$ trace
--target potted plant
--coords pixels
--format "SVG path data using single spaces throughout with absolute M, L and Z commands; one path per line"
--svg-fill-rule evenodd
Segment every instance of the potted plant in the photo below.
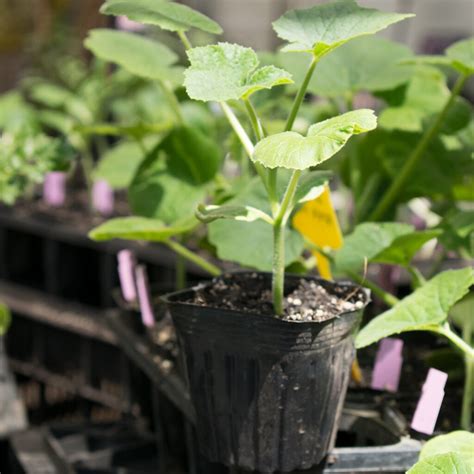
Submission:
M 321 59 L 352 39 L 374 33 L 409 16 L 361 8 L 353 0 L 341 0 L 305 10 L 288 12 L 273 25 L 277 34 L 289 43 L 285 50 L 307 54 L 308 68 L 289 113 L 283 132 L 268 136 L 249 98 L 256 92 L 292 82 L 291 75 L 284 70 L 271 65 L 259 68 L 258 56 L 249 48 L 226 43 L 192 48 L 186 32 L 192 28 L 219 34 L 219 27 L 208 18 L 181 5 L 170 2 L 130 1 L 107 1 L 101 10 L 106 14 L 125 15 L 130 19 L 177 32 L 187 51 L 191 65 L 185 72 L 185 85 L 188 95 L 194 100 L 218 103 L 254 166 L 256 175 L 239 194 L 239 201 L 199 206 L 195 215 L 203 222 L 225 219 L 249 222 L 248 233 L 255 233 L 253 255 L 272 262 L 272 273 L 244 273 L 227 275 L 205 286 L 170 295 L 166 298 L 183 344 L 191 392 L 195 404 L 202 449 L 210 459 L 230 465 L 269 472 L 311 467 L 323 459 L 333 444 L 354 350 L 352 337 L 362 310 L 368 302 L 368 294 L 357 285 L 336 283 L 312 278 L 285 276 L 285 265 L 302 250 L 301 239 L 288 227 L 294 211 L 304 202 L 321 194 L 328 179 L 328 173 L 312 169 L 336 154 L 351 137 L 375 129 L 377 120 L 371 110 L 363 109 L 349 112 L 312 125 L 304 136 L 292 130 L 315 68 Z M 170 237 L 174 229 L 162 224 L 135 220 L 109 227 L 108 238 L 121 236 L 140 239 Z M 246 109 L 257 143 L 253 143 L 231 106 L 238 106 L 237 101 Z M 224 236 L 238 253 L 240 241 Z M 274 251 L 268 250 L 269 236 Z

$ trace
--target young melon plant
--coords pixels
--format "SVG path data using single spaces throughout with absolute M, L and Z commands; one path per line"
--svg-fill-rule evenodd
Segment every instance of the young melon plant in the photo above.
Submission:
M 225 218 L 238 223 L 252 222 L 252 228 L 232 234 L 232 225 L 211 228 L 211 242 L 216 245 L 219 257 L 239 250 L 246 255 L 253 266 L 264 268 L 270 265 L 273 272 L 273 298 L 275 314 L 281 315 L 283 310 L 284 269 L 287 263 L 302 253 L 302 240 L 295 231 L 286 231 L 293 211 L 302 203 L 319 195 L 323 190 L 329 176 L 327 172 L 312 169 L 334 156 L 352 136 L 372 130 L 377 126 L 373 111 L 366 109 L 353 111 L 312 124 L 302 133 L 292 131 L 293 127 L 317 64 L 324 58 L 345 44 L 360 37 L 373 34 L 412 15 L 381 12 L 359 7 L 354 0 L 341 0 L 303 10 L 294 10 L 287 13 L 274 23 L 274 28 L 279 37 L 288 43 L 283 50 L 290 54 L 303 55 L 310 58 L 306 72 L 287 115 L 282 132 L 269 135 L 258 116 L 252 100 L 255 93 L 293 82 L 291 75 L 285 70 L 270 64 L 259 67 L 259 58 L 251 48 L 225 43 L 193 48 L 186 33 L 194 27 L 218 35 L 222 31 L 215 22 L 184 6 L 172 2 L 141 0 L 107 1 L 101 9 L 104 14 L 125 15 L 131 20 L 157 26 L 177 33 L 187 51 L 190 65 L 184 74 L 184 85 L 190 98 L 197 101 L 218 103 L 251 161 L 260 182 L 253 180 L 232 200 L 223 204 L 199 205 L 196 215 L 202 221 L 208 223 Z M 125 48 L 116 48 L 111 52 L 96 35 L 92 35 L 86 44 L 96 52 L 123 66 L 151 74 L 165 89 L 170 73 L 163 64 L 157 64 L 159 59 L 146 58 L 148 52 L 134 50 L 132 39 Z M 107 225 L 92 232 L 94 238 L 110 237 L 145 236 L 136 225 L 144 222 L 130 221 L 114 222 L 114 233 L 107 232 Z M 255 136 L 253 141 L 236 113 L 242 103 Z M 175 137 L 173 142 L 183 149 L 189 141 L 185 135 Z M 149 194 L 142 204 L 151 207 L 160 196 Z M 193 160 L 196 169 L 206 165 L 204 161 L 199 162 L 199 153 L 194 153 Z M 180 153 L 175 146 L 172 160 L 179 159 Z M 162 223 L 155 223 L 157 231 L 166 230 Z M 124 230 L 133 222 L 134 232 Z M 273 252 L 268 252 L 269 243 L 273 248 Z M 119 229 L 120 225 L 124 226 L 123 233 Z M 186 133 L 193 134 L 191 127 Z

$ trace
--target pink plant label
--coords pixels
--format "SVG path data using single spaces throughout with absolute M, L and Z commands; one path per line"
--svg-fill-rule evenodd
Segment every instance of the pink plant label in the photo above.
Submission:
M 136 278 L 138 297 L 142 319 L 143 324 L 148 327 L 152 327 L 155 323 L 155 320 L 152 307 L 146 269 L 143 265 L 136 266 Z
M 131 302 L 137 300 L 137 295 L 135 281 L 135 268 L 136 264 L 134 255 L 130 250 L 124 249 L 126 250 L 121 250 L 118 254 L 118 270 L 122 293 L 123 297 L 127 302 Z
M 110 185 L 104 180 L 99 180 L 94 183 L 92 192 L 93 206 L 98 212 L 105 216 L 113 215 L 114 207 L 114 192 Z
M 444 389 L 448 378 L 447 374 L 436 369 L 430 368 L 427 378 L 423 386 L 422 393 L 417 405 L 411 424 L 411 428 L 421 433 L 429 435 L 433 434 L 439 413 L 443 400 L 445 394 Z
M 116 25 L 119 30 L 127 31 L 132 32 L 140 32 L 144 30 L 144 25 L 140 23 L 130 20 L 125 16 L 118 16 L 116 19 Z
M 64 205 L 66 197 L 66 174 L 63 172 L 49 172 L 45 177 L 43 188 L 43 198 L 46 203 L 51 206 L 58 207 Z
M 402 355 L 403 343 L 402 339 L 390 338 L 385 338 L 380 342 L 376 357 L 374 368 L 372 375 L 371 388 L 377 390 L 383 390 L 391 392 L 396 392 L 398 389 L 403 359 Z

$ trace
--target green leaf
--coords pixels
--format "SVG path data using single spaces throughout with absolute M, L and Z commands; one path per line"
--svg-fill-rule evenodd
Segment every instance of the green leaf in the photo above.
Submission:
M 3 336 L 6 332 L 10 324 L 11 320 L 11 316 L 10 312 L 6 306 L 0 302 L 0 336 Z
M 344 97 L 347 93 L 355 94 L 361 91 L 367 91 L 371 92 L 389 90 L 393 89 L 409 81 L 413 73 L 413 67 L 399 64 L 401 61 L 412 56 L 411 50 L 404 45 L 378 37 L 361 37 L 346 44 L 324 58 L 318 63 L 317 70 L 309 84 L 308 91 L 320 96 L 329 97 Z M 281 54 L 283 67 L 292 72 L 294 71 L 285 62 L 285 57 L 292 57 L 296 55 Z M 299 82 L 300 77 L 295 75 L 295 82 Z
M 430 327 L 440 325 L 447 319 L 450 308 L 469 291 L 469 287 L 474 283 L 474 271 L 470 267 L 459 270 L 450 270 L 440 273 L 392 308 L 369 322 L 358 334 L 356 340 L 356 348 L 362 348 L 391 335 L 414 330 L 425 330 Z
M 131 20 L 145 24 L 156 25 L 167 31 L 180 32 L 185 32 L 193 28 L 212 34 L 222 34 L 222 28 L 213 20 L 199 12 L 185 5 L 170 1 L 158 0 L 109 0 L 101 8 L 101 13 L 109 15 L 123 15 Z
M 450 92 L 446 85 L 445 77 L 439 70 L 429 67 L 421 67 L 416 70 L 415 74 L 409 83 L 402 104 L 384 109 L 379 117 L 379 125 L 387 129 L 394 129 L 415 132 L 423 130 L 423 121 L 432 115 L 440 112 L 445 105 L 450 96 Z
M 294 201 L 297 203 L 302 203 L 313 200 L 320 196 L 324 190 L 324 186 L 329 180 L 333 174 L 331 171 L 312 171 L 305 174 L 300 180 L 295 194 Z
M 158 219 L 170 225 L 179 220 L 192 216 L 197 205 L 203 201 L 207 193 L 207 187 L 201 181 L 203 175 L 199 174 L 196 181 L 194 177 L 193 168 L 189 168 L 190 158 L 186 156 L 184 150 L 192 153 L 187 143 L 182 143 L 183 149 L 175 156 L 169 155 L 162 149 L 163 143 L 151 151 L 139 167 L 129 189 L 129 201 L 134 214 L 146 217 Z M 200 151 L 208 149 L 204 147 L 196 150 L 196 155 L 190 155 L 197 158 L 196 163 L 206 163 L 207 155 L 200 157 Z M 172 145 L 168 142 L 167 149 L 171 151 Z
M 438 229 L 420 231 L 402 235 L 395 238 L 389 247 L 386 248 L 370 259 L 371 262 L 405 266 L 409 265 L 415 255 L 425 243 L 441 235 L 442 231 Z
M 259 61 L 256 53 L 250 48 L 228 43 L 219 43 L 215 45 L 210 45 L 191 49 L 187 53 L 191 65 L 185 72 L 185 79 L 184 83 L 188 94 L 192 99 L 204 101 L 214 101 L 221 102 L 246 98 L 257 91 L 263 89 L 269 89 L 278 85 L 287 84 L 292 82 L 290 74 L 283 70 L 272 66 L 265 66 L 258 69 Z
M 161 147 L 168 155 L 168 166 L 170 173 L 175 175 L 193 184 L 203 184 L 212 180 L 219 169 L 221 162 L 221 151 L 214 141 L 198 130 L 186 125 L 174 128 L 163 141 Z
M 173 73 L 170 68 L 176 62 L 178 58 L 176 54 L 164 45 L 135 34 L 107 29 L 95 29 L 90 32 L 84 43 L 85 47 L 90 50 L 98 57 L 102 59 L 119 65 L 129 72 L 142 78 L 156 80 L 167 80 Z
M 368 109 L 359 109 L 334 117 L 313 125 L 309 129 L 306 138 L 296 132 L 284 132 L 270 136 L 262 140 L 257 145 L 252 160 L 260 163 L 269 168 L 281 167 L 291 169 L 303 170 L 327 160 L 337 153 L 345 144 L 351 136 L 366 132 L 375 128 L 377 121 L 373 111 Z
M 196 217 L 201 221 L 205 223 L 209 223 L 219 219 L 232 219 L 238 221 L 249 222 L 253 222 L 258 219 L 260 219 L 272 225 L 272 218 L 262 211 L 251 206 L 225 205 L 221 206 L 213 205 L 198 205 L 196 212 Z
M 413 226 L 401 223 L 389 223 L 364 223 L 357 226 L 352 233 L 345 237 L 343 247 L 335 254 L 335 266 L 338 272 L 357 272 L 363 267 L 365 260 L 369 261 L 379 254 L 385 249 L 389 248 L 398 237 L 413 233 Z
M 218 220 L 209 224 L 208 228 L 209 234 L 209 240 L 216 248 L 217 254 L 220 259 L 239 263 L 244 266 L 258 269 L 264 271 L 269 271 L 272 267 L 272 254 L 270 250 L 273 245 L 272 227 L 259 219 L 251 223 L 232 220 Z M 271 212 L 266 192 L 259 178 L 255 178 L 232 199 L 225 203 L 229 206 L 250 206 L 270 214 Z M 289 227 L 285 241 L 285 265 L 288 265 L 298 259 L 302 252 L 304 245 L 300 234 Z
M 427 441 L 424 445 L 420 453 L 420 461 L 436 455 L 449 453 L 452 452 L 461 456 L 474 472 L 474 433 L 459 430 L 443 435 L 437 436 Z
M 291 43 L 283 49 L 287 51 L 310 52 L 317 57 L 321 57 L 330 51 L 357 37 L 376 33 L 392 24 L 415 15 L 409 14 L 385 13 L 374 9 L 360 8 L 354 0 L 339 0 L 316 6 L 306 9 L 289 11 L 273 23 L 274 30 L 280 38 Z
M 185 233 L 191 230 L 196 225 L 197 221 L 193 219 L 177 223 L 173 226 L 167 226 L 159 220 L 140 217 L 127 217 L 123 218 L 115 218 L 107 221 L 89 232 L 89 237 L 94 240 L 101 241 L 115 239 L 120 239 L 161 242 L 166 240 L 171 237 Z
M 459 70 L 463 74 L 470 75 L 474 73 L 474 37 L 459 41 L 447 48 L 445 52 L 446 55 L 452 62 L 453 67 Z
M 101 158 L 97 166 L 93 172 L 93 176 L 94 180 L 102 179 L 107 181 L 112 188 L 117 190 L 127 188 L 130 184 L 139 166 L 141 161 L 145 156 L 139 145 L 134 142 L 123 141 L 114 147 L 108 150 Z
M 472 474 L 472 472 L 468 465 L 460 455 L 451 452 L 430 457 L 417 462 L 412 468 L 407 471 L 407 474 Z

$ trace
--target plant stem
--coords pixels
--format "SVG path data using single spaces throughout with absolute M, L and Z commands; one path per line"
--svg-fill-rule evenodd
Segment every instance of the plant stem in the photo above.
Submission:
M 474 406 L 474 359 L 467 356 L 465 356 L 465 379 L 463 395 L 461 418 L 461 427 L 467 431 L 471 431 L 472 419 L 472 414 Z M 471 318 L 466 318 L 463 325 L 463 339 L 467 344 L 472 345 L 472 340 L 473 322 Z
M 386 304 L 391 307 L 395 306 L 395 305 L 401 301 L 396 297 L 390 293 L 384 290 L 376 284 L 362 277 L 354 272 L 347 272 L 347 275 L 357 283 L 360 285 L 365 287 L 369 289 L 381 300 Z
M 273 229 L 273 261 L 272 284 L 272 294 L 274 311 L 277 316 L 281 316 L 283 313 L 284 280 L 285 263 L 285 225 L 280 221 L 279 223 L 275 223 Z
M 470 358 L 466 357 L 465 360 L 465 379 L 463 397 L 461 419 L 461 428 L 468 431 L 471 431 L 472 419 L 472 414 L 474 402 L 474 360 Z
M 160 86 L 165 95 L 166 99 L 173 111 L 179 124 L 182 124 L 184 121 L 180 108 L 179 102 L 174 92 L 165 81 L 159 81 Z
M 300 107 L 303 101 L 310 81 L 317 63 L 318 63 L 318 58 L 314 55 L 307 72 L 298 92 L 293 104 L 291 111 L 286 123 L 285 131 L 290 131 L 293 127 L 294 123 Z
M 285 229 L 287 219 L 291 210 L 291 206 L 301 172 L 300 170 L 295 170 L 292 175 L 289 182 L 279 210 L 273 224 L 273 253 L 272 290 L 273 304 L 276 315 L 281 316 L 283 312 L 284 280 L 285 266 Z
M 472 362 L 474 362 L 474 349 L 451 329 L 448 323 L 446 323 L 442 326 L 436 325 L 432 326 L 428 326 L 426 329 L 441 335 L 447 337 L 457 350 L 461 351 L 465 356 L 468 359 Z
M 186 51 L 187 50 L 192 48 L 192 45 L 184 31 L 177 31 L 178 35 Z
M 449 99 L 436 119 L 426 132 L 403 166 L 399 174 L 391 184 L 376 208 L 369 217 L 368 221 L 379 221 L 383 219 L 388 211 L 395 201 L 413 172 L 433 138 L 436 136 L 442 125 L 452 104 L 463 88 L 468 77 L 467 75 L 461 75 L 456 82 Z
M 408 271 L 411 276 L 413 280 L 412 285 L 414 289 L 418 288 L 422 286 L 426 283 L 426 280 L 418 268 L 413 265 L 409 265 L 405 267 L 407 271 Z
M 207 261 L 197 254 L 193 252 L 181 244 L 173 240 L 169 240 L 162 242 L 174 251 L 185 259 L 193 263 L 209 273 L 214 276 L 217 276 L 221 274 L 221 271 L 218 267 Z
M 220 105 L 226 117 L 241 143 L 249 158 L 253 157 L 254 150 L 254 146 L 247 133 L 238 119 L 230 107 L 224 102 L 219 102 Z M 270 191 L 268 185 L 265 168 L 261 164 L 253 162 L 255 169 L 260 177 L 263 183 L 268 194 L 270 195 Z
M 232 128 L 236 134 L 250 159 L 254 152 L 254 146 L 247 133 L 238 119 L 230 107 L 224 102 L 219 102 L 220 105 L 224 113 Z
M 282 200 L 278 214 L 275 218 L 275 222 L 278 223 L 283 222 L 285 225 L 292 208 L 292 203 L 298 183 L 300 177 L 302 172 L 301 170 L 294 170 L 290 179 L 286 190 Z
M 249 98 L 245 98 L 243 101 L 248 115 L 254 132 L 255 136 L 257 142 L 264 138 L 264 132 L 260 121 L 258 117 L 255 109 Z

